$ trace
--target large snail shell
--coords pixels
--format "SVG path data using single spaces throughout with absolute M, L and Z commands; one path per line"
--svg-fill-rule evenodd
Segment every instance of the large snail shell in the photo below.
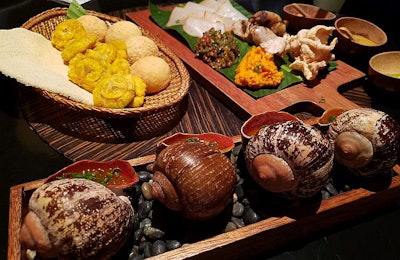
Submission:
M 227 157 L 216 149 L 200 142 L 178 142 L 167 147 L 158 154 L 153 167 L 154 171 L 152 193 L 153 197 L 172 210 L 181 211 L 185 217 L 192 219 L 208 219 L 218 214 L 231 202 L 235 185 L 237 180 L 235 168 Z
M 337 117 L 330 126 L 327 132 L 335 147 L 335 160 L 339 163 L 349 168 L 359 175 L 369 177 L 385 174 L 395 166 L 400 154 L 400 133 L 399 126 L 394 119 L 384 112 L 369 108 L 357 108 L 345 112 Z
M 128 237 L 132 229 L 134 212 L 128 198 L 123 196 L 118 196 L 103 185 L 86 179 L 62 179 L 49 182 L 44 184 L 34 191 L 29 201 L 29 211 L 20 230 L 21 242 L 25 247 L 36 251 L 44 258 L 75 259 L 108 259 L 119 250 Z
M 248 170 L 253 179 L 262 187 L 268 191 L 278 193 L 283 196 L 292 198 L 301 197 L 311 197 L 321 190 L 326 183 L 333 165 L 333 149 L 329 141 L 318 129 L 300 122 L 291 121 L 272 124 L 261 129 L 252 137 L 246 147 L 245 154 L 245 159 Z

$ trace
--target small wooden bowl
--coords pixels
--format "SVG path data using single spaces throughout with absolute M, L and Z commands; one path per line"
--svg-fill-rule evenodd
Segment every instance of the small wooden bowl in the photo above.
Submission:
M 293 33 L 295 33 L 302 29 L 308 29 L 313 27 L 317 25 L 324 25 L 329 26 L 333 25 L 333 21 L 336 19 L 336 15 L 330 11 L 324 10 L 316 6 L 307 4 L 297 3 L 293 3 L 284 6 L 283 11 L 283 16 L 284 20 L 287 20 L 288 24 L 288 30 Z
M 127 160 L 116 159 L 108 161 L 104 161 L 84 160 L 78 161 L 65 167 L 47 178 L 45 182 L 55 181 L 53 180 L 68 178 L 84 178 L 104 184 L 105 186 L 110 189 L 118 195 L 123 195 L 123 190 L 133 186 L 139 181 L 139 177 L 134 169 Z M 107 175 L 108 181 L 104 183 L 105 175 Z M 91 176 L 95 179 L 87 178 Z
M 326 127 L 330 125 L 336 118 L 339 115 L 343 113 L 349 109 L 339 108 L 331 108 L 326 110 L 325 110 L 321 117 L 319 118 L 317 123 L 319 126 Z
M 241 133 L 242 142 L 244 146 L 246 146 L 251 137 L 255 135 L 261 128 L 275 123 L 289 121 L 300 121 L 300 119 L 293 115 L 287 112 L 281 111 L 267 111 L 262 113 L 258 114 L 252 116 L 244 122 L 240 129 Z
M 371 56 L 381 51 L 381 47 L 387 42 L 387 35 L 381 28 L 374 24 L 368 21 L 359 18 L 353 17 L 342 17 L 337 19 L 334 24 L 336 29 L 334 32 L 334 36 L 338 38 L 338 42 L 335 48 L 337 50 L 343 54 L 357 56 Z M 346 33 L 340 28 L 344 28 L 343 27 L 348 29 L 351 33 L 365 37 L 377 44 L 373 46 L 364 45 L 354 41 L 350 39 Z
M 212 146 L 215 145 L 221 153 L 227 153 L 233 149 L 235 145 L 233 139 L 230 137 L 222 134 L 211 132 L 201 133 L 197 134 L 191 133 L 183 133 L 179 132 L 172 135 L 163 139 L 157 143 L 156 150 L 157 153 L 161 152 L 165 148 L 175 143 L 180 142 L 204 142 Z
M 388 93 L 400 93 L 400 51 L 388 51 L 390 52 L 385 52 L 374 55 L 369 61 L 368 76 L 368 80 L 376 87 L 380 90 L 384 91 Z

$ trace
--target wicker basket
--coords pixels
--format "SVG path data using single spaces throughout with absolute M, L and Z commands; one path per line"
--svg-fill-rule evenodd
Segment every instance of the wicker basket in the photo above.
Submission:
M 160 51 L 160 55 L 170 66 L 172 75 L 170 84 L 166 89 L 156 94 L 146 96 L 145 101 L 143 106 L 138 108 L 132 108 L 114 109 L 98 107 L 84 104 L 67 98 L 61 95 L 45 91 L 39 88 L 34 88 L 38 91 L 46 98 L 75 111 L 86 113 L 90 113 L 94 116 L 107 117 L 111 118 L 130 117 L 136 118 L 151 114 L 161 110 L 167 109 L 181 101 L 187 94 L 190 84 L 190 76 L 182 61 L 173 53 L 158 39 L 146 30 L 142 29 L 142 33 L 156 42 Z M 55 29 L 56 26 L 66 19 L 67 8 L 54 8 L 43 12 L 31 18 L 21 26 L 22 27 L 41 34 L 50 40 L 51 34 Z M 88 13 L 96 16 L 109 23 L 114 23 L 123 19 L 88 10 Z

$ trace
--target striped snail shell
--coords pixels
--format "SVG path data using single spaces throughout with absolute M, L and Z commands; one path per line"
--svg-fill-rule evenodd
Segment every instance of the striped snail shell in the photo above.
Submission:
M 272 124 L 260 129 L 249 141 L 245 151 L 245 160 L 249 173 L 256 182 L 264 189 L 289 198 L 306 197 L 311 197 L 320 191 L 326 183 L 333 165 L 333 147 L 327 138 L 318 129 L 299 121 L 289 121 Z
M 229 159 L 217 149 L 201 142 L 177 142 L 167 147 L 157 154 L 153 167 L 153 173 L 152 196 L 163 204 L 168 208 L 175 211 L 180 211 L 186 218 L 199 220 L 208 219 L 217 215 L 232 201 L 233 194 L 237 179 L 235 168 Z
M 399 126 L 394 119 L 384 112 L 370 108 L 358 108 L 349 110 L 338 116 L 329 127 L 327 134 L 334 144 L 335 154 L 335 160 L 340 164 L 347 167 L 360 176 L 371 177 L 388 173 L 396 164 L 400 156 L 400 133 Z
M 74 178 L 56 180 L 43 184 L 33 192 L 29 202 L 29 211 L 25 217 L 20 230 L 20 238 L 22 246 L 32 250 L 36 250 L 41 258 L 74 259 L 109 259 L 118 251 L 129 237 L 134 223 L 134 211 L 128 197 L 118 196 L 102 184 L 85 179 Z

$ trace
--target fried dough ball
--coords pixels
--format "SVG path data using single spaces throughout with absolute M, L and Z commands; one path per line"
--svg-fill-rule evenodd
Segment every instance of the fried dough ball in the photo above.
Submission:
M 131 65 L 130 69 L 130 73 L 141 78 L 145 82 L 146 86 L 146 94 L 154 94 L 159 92 L 165 89 L 169 84 L 171 80 L 171 70 L 169 64 L 161 58 L 156 56 L 148 56 L 141 58 Z
M 87 15 L 80 16 L 77 20 L 82 23 L 83 26 L 87 32 L 87 33 L 92 34 L 96 36 L 98 41 L 103 42 L 105 41 L 105 36 L 108 29 L 107 25 L 105 21 L 95 16 L 87 14 Z
M 158 56 L 159 49 L 158 48 L 157 44 L 151 39 L 147 37 L 142 35 L 137 35 L 139 36 L 133 36 L 127 39 L 126 42 L 127 53 L 128 57 L 128 61 L 132 64 L 138 60 L 139 59 L 146 56 Z
M 113 24 L 109 27 L 105 36 L 105 42 L 115 41 L 116 40 L 120 40 L 125 42 L 129 37 L 137 35 L 142 35 L 142 33 L 140 29 L 137 25 L 132 22 L 124 20 L 122 21 L 118 21 Z

